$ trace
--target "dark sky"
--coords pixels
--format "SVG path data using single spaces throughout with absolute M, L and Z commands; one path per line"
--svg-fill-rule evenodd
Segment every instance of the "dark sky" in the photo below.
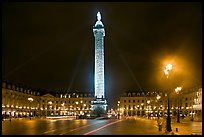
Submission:
M 164 77 L 163 70 L 166 63 L 172 63 L 174 67 L 171 76 L 174 82 L 175 86 L 192 87 L 198 83 L 202 83 L 202 10 L 201 3 L 139 3 L 138 2 L 132 3 L 72 3 L 45 3 L 23 3 L 18 2 L 14 3 L 2 3 L 2 74 L 4 80 L 13 81 L 17 83 L 24 83 L 34 88 L 48 89 L 51 93 L 53 89 L 66 89 L 70 91 L 79 90 L 77 91 L 94 92 L 94 37 L 92 28 L 96 21 L 96 15 L 99 10 L 102 15 L 102 21 L 105 26 L 105 87 L 106 97 L 111 107 L 115 107 L 119 96 L 127 90 L 144 88 L 152 90 L 155 89 L 164 89 L 167 81 Z

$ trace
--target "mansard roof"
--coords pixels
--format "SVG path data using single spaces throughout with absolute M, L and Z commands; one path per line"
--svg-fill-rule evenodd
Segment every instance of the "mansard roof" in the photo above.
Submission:
M 126 91 L 121 95 L 124 97 L 131 97 L 138 96 L 142 97 L 149 96 L 156 96 L 157 94 L 161 94 L 161 92 L 159 92 L 152 90 L 151 91 L 146 89 L 140 88 L 142 89 L 134 89 Z

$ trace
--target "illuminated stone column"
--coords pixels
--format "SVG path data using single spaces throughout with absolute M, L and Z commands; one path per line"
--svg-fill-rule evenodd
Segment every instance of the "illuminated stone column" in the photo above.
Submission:
M 98 107 L 100 107 L 104 109 L 106 112 L 107 108 L 107 103 L 105 99 L 105 89 L 104 82 L 105 84 L 104 69 L 104 40 L 105 32 L 103 23 L 101 21 L 101 15 L 99 11 L 97 14 L 97 20 L 94 26 L 93 27 L 93 31 L 95 39 L 95 76 L 94 74 L 95 78 L 94 84 L 95 92 L 95 99 L 92 103 L 92 110 L 93 110 Z
M 103 23 L 101 21 L 101 15 L 99 11 L 97 14 L 97 19 L 98 19 L 94 27 L 93 26 L 93 31 L 95 39 L 95 94 L 96 98 L 105 98 L 104 95 L 104 40 L 105 32 Z

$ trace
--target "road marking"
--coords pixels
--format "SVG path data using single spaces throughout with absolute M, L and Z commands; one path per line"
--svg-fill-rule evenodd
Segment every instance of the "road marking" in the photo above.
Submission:
M 52 130 L 44 132 L 44 134 L 49 133 L 57 130 Z
M 105 125 L 101 127 L 94 130 L 88 132 L 82 135 L 87 135 L 97 131 L 111 125 L 121 121 L 123 120 L 118 120 L 120 121 L 116 121 Z
M 108 121 L 106 120 L 107 121 L 102 121 L 95 123 L 87 125 L 73 129 L 72 129 L 67 132 L 59 134 L 60 135 L 62 135 L 76 130 L 87 127 L 101 123 L 106 122 Z

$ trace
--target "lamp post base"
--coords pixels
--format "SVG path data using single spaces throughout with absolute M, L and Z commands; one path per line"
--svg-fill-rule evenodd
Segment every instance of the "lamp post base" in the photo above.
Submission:
M 192 116 L 191 121 L 194 121 L 194 118 Z
M 169 133 L 170 132 L 172 131 L 171 126 L 171 120 L 170 116 L 167 116 L 167 120 L 166 124 L 167 123 L 166 129 Z
M 177 119 L 177 123 L 180 123 L 180 118 L 178 113 Z

